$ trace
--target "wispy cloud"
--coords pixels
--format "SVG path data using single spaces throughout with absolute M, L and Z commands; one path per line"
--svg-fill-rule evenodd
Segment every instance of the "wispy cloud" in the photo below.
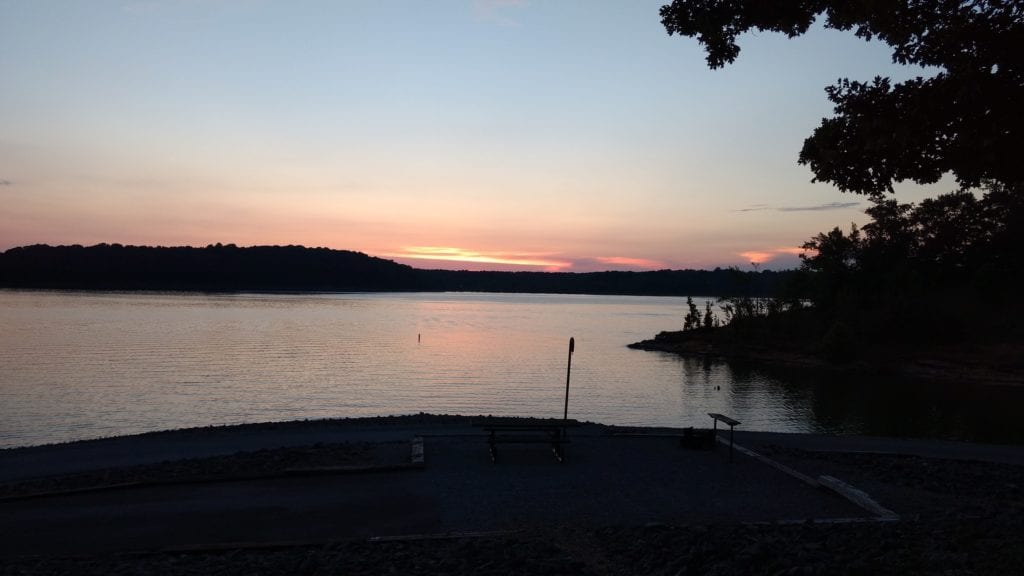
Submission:
M 540 252 L 469 250 L 464 248 L 440 246 L 409 246 L 395 252 L 379 254 L 381 256 L 395 259 L 421 268 L 425 261 L 431 261 L 436 266 L 452 269 L 485 270 L 512 270 L 561 272 L 565 271 L 582 272 L 591 272 L 615 270 L 626 271 L 654 270 L 668 268 L 668 264 L 657 260 L 622 256 L 570 257 L 560 253 Z
M 822 211 L 839 210 L 859 206 L 861 202 L 832 202 L 818 205 L 804 206 L 781 207 L 777 210 L 784 212 L 809 211 Z
M 775 206 L 763 204 L 755 204 L 748 207 L 733 210 L 733 212 L 774 211 L 783 212 L 821 211 L 840 210 L 859 206 L 861 202 L 831 202 L 817 205 L 793 206 Z
M 472 5 L 474 14 L 479 21 L 486 22 L 503 26 L 519 26 L 519 21 L 513 16 L 519 9 L 525 7 L 527 4 L 526 0 L 474 0 Z
M 763 204 L 755 204 L 745 208 L 735 209 L 731 211 L 735 212 L 751 212 L 756 211 L 775 210 L 778 208 Z
M 783 247 L 781 248 L 776 248 L 775 252 L 779 254 L 783 254 L 798 255 L 804 253 L 804 249 L 799 247 Z
M 0 179 L 0 186 L 13 186 L 13 185 L 12 181 L 5 179 Z
M 554 271 L 558 271 L 571 267 L 573 263 L 563 259 L 559 259 L 547 253 L 523 253 L 492 251 L 477 251 L 454 247 L 422 246 L 411 246 L 402 248 L 401 252 L 382 254 L 386 257 L 417 260 L 423 260 L 444 261 L 462 264 L 487 265 L 505 267 L 522 267 Z
M 770 260 L 774 257 L 774 253 L 765 251 L 748 251 L 739 253 L 739 256 L 754 264 L 761 264 Z
M 621 267 L 633 269 L 654 269 L 666 267 L 665 263 L 656 260 L 640 258 L 615 256 L 611 257 L 596 257 L 595 260 L 600 263 L 617 267 Z
M 781 258 L 797 256 L 805 251 L 798 247 L 779 247 L 766 249 L 745 251 L 737 254 L 747 261 L 754 264 L 762 264 L 773 261 Z

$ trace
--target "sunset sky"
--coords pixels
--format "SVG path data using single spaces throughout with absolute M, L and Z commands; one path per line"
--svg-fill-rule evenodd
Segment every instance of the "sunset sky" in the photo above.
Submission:
M 575 271 L 714 267 L 762 262 L 767 267 L 792 267 L 798 246 L 818 232 L 864 219 L 865 199 L 812 183 L 810 170 L 795 163 L 802 141 L 831 109 L 822 88 L 841 77 L 866 80 L 879 73 L 901 78 L 921 72 L 893 67 L 888 47 L 819 28 L 796 40 L 770 34 L 745 36 L 737 64 L 711 71 L 696 41 L 666 35 L 657 12 L 663 1 L 454 0 L 450 1 L 92 0 L 0 0 L 0 250 L 27 244 L 297 244 L 356 250 L 421 267 Z M 927 192 L 906 186 L 900 199 L 915 200 Z

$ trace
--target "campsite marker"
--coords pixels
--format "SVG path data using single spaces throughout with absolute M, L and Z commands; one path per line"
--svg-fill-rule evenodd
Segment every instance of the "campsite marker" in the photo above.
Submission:
M 567 420 L 567 416 L 569 393 L 569 388 L 571 372 L 571 363 L 574 350 L 574 339 L 572 336 L 569 341 L 569 346 L 567 370 L 565 404 L 564 409 L 563 420 Z

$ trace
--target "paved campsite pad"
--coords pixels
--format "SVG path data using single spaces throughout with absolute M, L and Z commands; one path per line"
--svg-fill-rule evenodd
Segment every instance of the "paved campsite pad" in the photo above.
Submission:
M 472 431 L 470 417 L 421 415 L 283 422 L 203 427 L 23 448 L 0 449 L 0 483 L 108 468 L 120 468 L 171 461 L 230 455 L 243 452 L 339 443 L 408 441 L 417 434 L 436 430 L 451 431 L 455 430 Z
M 503 447 L 498 463 L 490 463 L 484 438 L 425 438 L 428 464 L 422 479 L 432 484 L 446 525 L 464 530 L 536 528 L 555 525 L 591 526 L 662 523 L 721 523 L 751 521 L 801 520 L 811 518 L 862 517 L 864 512 L 829 494 L 806 486 L 775 470 L 750 459 L 738 457 L 730 464 L 725 450 L 697 451 L 680 448 L 675 437 L 622 437 L 575 434 L 567 448 L 565 463 L 559 464 L 545 448 L 531 445 Z
M 81 491 L 135 487 L 145 485 L 208 482 L 264 478 L 301 474 L 363 472 L 397 468 L 410 465 L 411 443 L 401 441 L 379 442 L 356 441 L 267 449 L 232 454 L 82 471 L 59 475 L 18 480 L 0 484 L 0 500 Z
M 670 438 L 593 438 L 625 429 L 590 426 L 567 446 L 568 462 L 559 466 L 542 446 L 503 447 L 499 464 L 490 465 L 485 438 L 463 418 L 424 415 L 366 421 L 291 423 L 194 430 L 0 452 L 0 479 L 163 460 L 174 454 L 195 456 L 320 442 L 391 441 L 424 433 L 428 465 L 420 471 L 275 479 L 119 490 L 0 504 L 0 574 L 179 574 L 242 573 L 551 574 L 802 573 L 810 574 L 1015 573 L 1024 562 L 1024 510 L 1019 481 L 1024 448 L 913 440 L 738 432 L 736 441 L 811 475 L 830 473 L 868 491 L 902 515 L 898 522 L 800 523 L 742 521 L 784 512 L 776 521 L 811 512 L 840 514 L 850 509 L 839 498 L 810 488 L 740 454 L 729 469 L 725 453 L 694 452 L 676 447 Z M 519 526 L 511 532 L 468 532 L 439 539 L 437 531 L 458 524 L 465 526 Z M 193 543 L 175 551 L 107 553 L 111 550 L 148 549 L 157 540 L 164 546 Z M 424 538 L 373 539 L 366 535 L 424 533 Z M 637 429 L 633 433 L 674 433 L 670 430 Z M 273 545 L 304 539 L 308 544 Z
M 292 476 L 182 484 L 153 484 L 127 488 L 0 502 L 0 531 L 11 536 L 0 542 L 0 556 L 90 554 L 121 551 L 270 542 L 316 542 L 377 536 L 506 530 L 532 530 L 563 526 L 586 527 L 694 523 L 725 524 L 752 521 L 788 521 L 812 518 L 863 517 L 865 513 L 833 495 L 809 487 L 761 463 L 739 456 L 731 464 L 721 447 L 714 452 L 682 449 L 675 439 L 664 437 L 614 437 L 598 426 L 572 436 L 565 463 L 558 463 L 542 445 L 505 446 L 498 464 L 491 464 L 485 436 L 462 427 L 430 429 L 424 439 L 425 467 L 372 473 Z

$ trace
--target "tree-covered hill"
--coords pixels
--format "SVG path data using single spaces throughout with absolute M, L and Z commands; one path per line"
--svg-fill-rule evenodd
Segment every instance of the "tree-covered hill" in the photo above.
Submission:
M 117 244 L 100 244 L 91 247 L 38 245 L 14 248 L 0 254 L 0 286 L 21 288 L 205 290 L 214 291 L 253 290 L 395 290 L 407 288 L 416 281 L 411 267 L 356 252 L 296 246 L 257 246 L 244 248 L 233 245 L 212 245 L 204 248 L 125 246 Z
M 422 270 L 357 252 L 296 246 L 267 246 L 245 247 L 218 244 L 205 247 L 152 247 L 100 244 L 92 247 L 38 245 L 14 248 L 0 254 L 0 287 L 15 288 L 130 290 L 268 291 L 458 291 L 645 295 L 766 296 L 780 294 L 796 272 L 743 272 L 733 269 L 574 273 L 534 272 L 489 272 Z

